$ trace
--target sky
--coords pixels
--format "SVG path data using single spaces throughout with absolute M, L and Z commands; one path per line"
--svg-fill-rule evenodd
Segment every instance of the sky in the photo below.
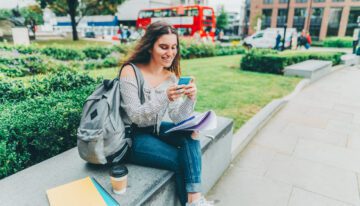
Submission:
M 208 0 L 209 4 L 209 6 L 212 6 L 216 11 L 218 7 L 219 6 L 224 5 L 225 10 L 228 11 L 234 11 L 239 12 L 241 7 L 241 5 L 245 5 L 245 0 Z
M 208 0 L 209 4 L 209 6 L 212 6 L 216 11 L 219 6 L 224 5 L 225 10 L 228 11 L 239 11 L 242 3 L 243 5 L 245 1 L 246 0 Z M 0 8 L 7 8 L 7 9 L 16 7 L 18 5 L 21 7 L 26 5 L 30 3 L 34 3 L 36 1 L 34 0 L 0 0 Z

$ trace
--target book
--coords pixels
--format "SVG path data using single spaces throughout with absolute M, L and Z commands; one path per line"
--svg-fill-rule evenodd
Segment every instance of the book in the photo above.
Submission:
M 51 206 L 70 206 L 68 205 L 75 206 L 108 206 L 89 177 L 85 178 L 81 179 L 53 188 L 46 191 L 49 202 Z
M 192 116 L 181 122 L 177 124 L 172 128 L 166 131 L 165 133 L 167 133 L 177 131 L 198 131 L 211 130 L 216 128 L 217 126 L 217 119 L 216 115 L 214 111 L 211 110 L 200 114 Z
M 96 188 L 102 197 L 105 202 L 106 202 L 107 206 L 120 206 L 120 204 L 108 193 L 94 177 L 91 177 L 91 179 Z

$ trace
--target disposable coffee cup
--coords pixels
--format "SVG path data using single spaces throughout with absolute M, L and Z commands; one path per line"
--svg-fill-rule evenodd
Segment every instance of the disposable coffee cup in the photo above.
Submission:
M 123 165 L 116 165 L 114 166 L 113 166 L 110 172 L 110 176 L 113 192 L 116 194 L 123 194 L 126 192 L 127 184 L 128 169 Z

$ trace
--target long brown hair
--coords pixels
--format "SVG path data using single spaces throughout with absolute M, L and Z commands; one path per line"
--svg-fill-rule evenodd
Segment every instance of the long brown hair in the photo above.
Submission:
M 170 67 L 165 68 L 172 72 L 179 78 L 181 74 L 180 63 L 180 52 L 179 37 L 176 29 L 169 24 L 162 21 L 158 21 L 153 23 L 148 26 L 144 35 L 140 40 L 133 51 L 130 56 L 124 63 L 132 63 L 149 64 L 151 57 L 150 50 L 152 50 L 155 43 L 162 35 L 169 34 L 175 34 L 177 39 L 177 52 L 175 57 Z

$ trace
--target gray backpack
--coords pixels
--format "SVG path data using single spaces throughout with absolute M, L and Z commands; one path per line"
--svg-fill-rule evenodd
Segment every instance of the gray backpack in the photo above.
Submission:
M 96 164 L 107 164 L 107 157 L 117 153 L 117 158 L 115 159 L 123 158 L 131 145 L 131 138 L 129 138 L 125 131 L 125 127 L 129 127 L 129 125 L 124 125 L 120 113 L 123 112 L 120 106 L 120 81 L 118 77 L 113 80 L 104 80 L 102 84 L 98 86 L 94 92 L 86 99 L 83 109 L 80 125 L 77 131 L 77 144 L 79 153 L 81 158 L 88 162 Z M 138 85 L 139 85 L 139 96 L 142 104 L 144 103 L 143 86 L 144 80 L 140 71 L 135 65 L 129 63 L 133 68 L 135 72 Z M 120 76 L 122 69 L 125 65 L 120 69 L 119 76 Z

